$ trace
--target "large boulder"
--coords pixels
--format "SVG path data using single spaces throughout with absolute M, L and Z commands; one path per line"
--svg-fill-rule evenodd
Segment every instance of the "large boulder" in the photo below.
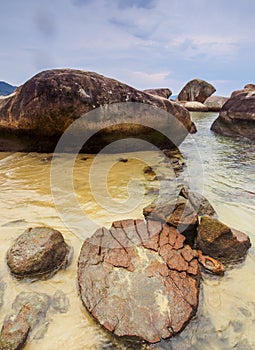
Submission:
M 37 276 L 39 277 L 43 275 L 52 273 L 65 266 L 70 250 L 69 246 L 66 244 L 62 235 L 59 231 L 46 227 L 37 227 L 28 229 L 16 239 L 10 248 L 7 253 L 7 263 L 12 273 L 16 276 L 21 278 L 26 277 L 33 277 Z
M 97 152 L 106 145 L 119 138 L 128 137 L 139 137 L 155 143 L 162 148 L 174 147 L 170 141 L 160 137 L 160 133 L 143 126 L 143 117 L 155 126 L 156 131 L 161 126 L 162 131 L 172 128 L 173 134 L 180 135 L 176 139 L 178 143 L 175 147 L 182 142 L 189 132 L 196 130 L 187 110 L 175 103 L 167 99 L 140 91 L 120 82 L 92 72 L 68 69 L 57 69 L 40 72 L 17 89 L 13 95 L 0 100 L 0 150 L 9 151 L 33 151 L 50 152 L 54 151 L 56 144 L 63 133 L 73 121 L 98 107 L 98 119 L 86 121 L 78 131 L 97 133 L 86 146 L 86 151 Z M 123 102 L 134 102 L 151 105 L 152 109 L 145 113 L 146 107 L 141 112 L 136 105 L 125 117 L 116 128 L 112 127 L 110 122 L 106 119 L 107 109 L 101 106 Z M 180 130 L 179 126 L 156 112 L 162 110 L 168 112 L 184 125 L 188 132 Z M 123 116 L 123 110 L 119 111 L 117 106 L 114 117 Z M 97 130 L 101 130 L 100 135 Z
M 147 89 L 143 90 L 143 92 L 148 93 L 152 95 L 159 96 L 167 99 L 172 95 L 172 91 L 168 88 L 156 88 L 154 89 Z
M 218 220 L 205 215 L 201 220 L 201 222 L 198 228 L 198 232 L 196 244 L 196 248 L 201 250 L 203 253 L 221 261 L 227 264 L 232 263 L 236 263 L 243 260 L 247 252 L 251 245 L 249 237 L 245 234 L 241 232 L 234 229 L 230 229 L 229 227 Z
M 218 96 L 209 96 L 204 103 L 205 106 L 207 107 L 208 111 L 220 111 L 223 106 L 228 99 L 228 97 Z
M 218 117 L 211 126 L 211 130 L 217 133 L 228 136 L 238 136 L 245 137 L 254 141 L 255 137 L 255 89 L 253 90 L 244 90 L 238 93 L 232 95 L 232 96 L 223 106 L 220 112 Z
M 132 220 L 116 221 L 108 231 L 106 228 L 98 229 L 92 237 L 84 242 L 79 258 L 78 267 L 78 281 L 82 300 L 86 308 L 99 323 L 108 330 L 118 336 L 134 336 L 151 343 L 170 337 L 181 331 L 196 312 L 198 303 L 200 276 L 197 251 L 192 250 L 189 246 L 184 244 L 185 238 L 174 228 L 154 221 Z
M 178 100 L 181 101 L 197 101 L 199 102 L 204 103 L 207 98 L 213 94 L 216 90 L 214 86 L 203 80 L 199 79 L 193 79 L 187 83 L 181 91 L 178 96 Z

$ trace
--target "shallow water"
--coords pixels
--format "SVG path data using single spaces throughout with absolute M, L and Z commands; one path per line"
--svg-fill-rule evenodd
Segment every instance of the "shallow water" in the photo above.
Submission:
M 110 343 L 114 342 L 113 348 L 133 349 L 110 337 L 89 316 L 79 299 L 76 277 L 77 260 L 83 240 L 91 234 L 96 226 L 101 225 L 109 226 L 112 221 L 125 218 L 142 218 L 142 208 L 153 200 L 154 196 L 150 191 L 158 187 L 158 183 L 142 173 L 146 165 L 158 165 L 156 172 L 164 178 L 168 176 L 170 181 L 161 181 L 160 185 L 172 193 L 181 182 L 188 183 L 192 188 L 204 193 L 214 206 L 222 221 L 250 235 L 253 245 L 255 241 L 254 229 L 255 225 L 255 145 L 248 141 L 217 136 L 210 132 L 209 127 L 217 115 L 209 113 L 193 113 L 192 115 L 199 131 L 187 139 L 181 147 L 187 163 L 184 173 L 178 179 L 168 166 L 160 152 L 139 152 L 130 154 L 93 156 L 79 155 L 75 163 L 73 185 L 66 182 L 69 160 L 68 155 L 56 159 L 57 171 L 52 173 L 53 179 L 50 178 L 51 162 L 48 154 L 24 153 L 0 154 L 1 235 L 0 254 L 2 258 L 0 266 L 0 277 L 5 283 L 4 303 L 0 315 L 0 323 L 10 313 L 13 300 L 18 293 L 24 290 L 29 290 L 46 293 L 52 295 L 58 290 L 62 290 L 70 299 L 70 307 L 67 313 L 50 315 L 48 330 L 42 340 L 29 340 L 25 348 L 31 350 L 50 350 L 58 348 L 71 350 L 95 350 L 110 348 Z M 252 247 L 245 262 L 233 269 L 228 270 L 224 277 L 219 278 L 203 275 L 200 306 L 197 316 L 181 334 L 169 342 L 162 342 L 161 347 L 167 349 L 184 350 L 191 349 L 216 350 L 229 349 L 255 349 L 254 331 L 255 323 L 255 253 Z M 64 271 L 60 271 L 49 280 L 31 283 L 18 281 L 11 277 L 5 262 L 5 255 L 12 241 L 28 227 L 41 226 L 52 226 L 61 231 L 68 243 L 74 247 L 74 258 L 72 264 Z M 118 162 L 119 157 L 128 158 L 128 162 Z M 54 199 L 51 193 L 51 186 L 54 186 Z M 107 178 L 107 188 L 103 184 Z M 74 196 L 70 195 L 70 185 Z

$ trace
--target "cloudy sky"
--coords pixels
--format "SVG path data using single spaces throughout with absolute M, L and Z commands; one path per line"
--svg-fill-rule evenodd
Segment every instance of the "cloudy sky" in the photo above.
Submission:
M 41 70 L 65 67 L 94 71 L 121 81 L 138 88 L 170 87 L 176 95 L 186 82 L 196 77 L 204 79 L 214 84 L 219 95 L 228 95 L 231 91 L 238 89 L 251 82 L 255 83 L 255 0 L 46 0 L 42 1 L 32 0 L 0 0 L 1 8 L 0 15 L 1 43 L 0 60 L 0 79 L 19 86 Z

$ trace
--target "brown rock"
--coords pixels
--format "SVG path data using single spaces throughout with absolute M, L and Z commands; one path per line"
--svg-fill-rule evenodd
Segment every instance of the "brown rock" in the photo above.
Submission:
M 159 96 L 167 99 L 172 95 L 172 91 L 168 88 L 157 88 L 155 89 L 147 89 L 143 90 L 143 92 L 148 93 L 152 95 Z
M 228 97 L 218 96 L 211 96 L 209 97 L 208 97 L 204 103 L 204 104 L 208 109 L 208 111 L 220 111 L 223 106 L 228 99 Z
M 244 89 L 244 90 L 232 94 L 231 98 L 226 102 L 222 108 L 218 117 L 211 126 L 211 130 L 223 135 L 232 136 L 238 136 L 245 137 L 252 140 L 255 140 L 255 90 Z
M 10 248 L 7 253 L 7 263 L 12 273 L 18 277 L 38 276 L 55 271 L 63 267 L 69 252 L 69 248 L 65 242 L 63 236 L 59 231 L 45 227 L 28 228 L 25 232 L 18 237 Z
M 235 263 L 243 260 L 247 252 L 251 245 L 249 237 L 243 233 L 236 230 L 231 229 L 226 225 L 215 219 L 205 216 L 201 218 L 201 222 L 198 228 L 197 242 L 196 243 L 197 248 L 201 250 L 203 254 L 208 255 L 214 258 L 219 260 L 224 263 Z
M 170 100 L 143 92 L 117 81 L 92 72 L 68 69 L 57 69 L 41 72 L 19 87 L 13 95 L 0 100 L 0 150 L 9 151 L 30 151 L 53 152 L 60 137 L 72 122 L 94 109 L 101 107 L 89 118 L 80 122 L 78 127 L 72 130 L 68 143 L 62 151 L 69 151 L 75 148 L 77 140 L 83 141 L 93 136 L 81 150 L 96 153 L 112 141 L 126 137 L 136 136 L 154 143 L 161 148 L 175 148 L 180 144 L 190 131 L 194 131 L 195 127 L 187 110 Z M 109 105 L 123 102 L 136 102 L 136 104 L 127 104 L 125 118 L 123 116 L 123 110 L 118 106 L 112 106 L 111 113 L 107 112 Z M 161 136 L 167 128 L 172 129 L 172 135 L 175 135 L 175 145 L 166 137 Z M 111 125 L 110 117 L 115 120 L 119 120 L 119 124 L 115 126 Z M 176 119 L 182 123 L 187 130 L 187 132 L 181 128 Z M 144 126 L 148 119 L 151 127 Z M 151 105 L 150 111 L 144 104 Z M 160 111 L 168 112 L 163 116 Z M 170 113 L 174 118 L 169 118 Z
M 174 228 L 157 222 L 137 220 L 125 220 L 113 223 L 112 227 L 118 230 L 114 238 L 117 242 L 113 242 L 112 230 L 100 229 L 89 239 L 84 242 L 79 258 L 78 267 L 78 281 L 82 300 L 86 308 L 101 325 L 118 336 L 134 336 L 154 344 L 164 338 L 168 338 L 181 331 L 195 313 L 198 305 L 198 300 L 200 276 L 196 251 L 183 244 L 185 238 Z M 128 268 L 132 263 L 133 269 Z M 134 245 L 133 241 L 140 242 Z M 114 256 L 113 260 L 108 258 Z
M 3 350 L 21 350 L 23 347 L 27 339 L 30 330 L 30 326 L 28 322 L 26 320 L 23 315 L 27 308 L 27 306 L 23 306 L 23 307 L 20 311 L 20 313 L 16 316 L 14 320 L 10 319 L 5 320 L 1 330 L 0 341 L 0 349 Z
M 213 94 L 216 90 L 212 85 L 207 82 L 203 80 L 197 79 L 193 79 L 185 85 L 183 89 L 181 91 L 178 96 L 178 100 L 181 101 L 197 101 L 203 103 L 204 103 L 207 98 Z

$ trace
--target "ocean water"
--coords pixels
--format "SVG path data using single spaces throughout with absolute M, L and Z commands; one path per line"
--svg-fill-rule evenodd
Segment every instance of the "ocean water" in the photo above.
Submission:
M 120 340 L 112 337 L 91 319 L 80 300 L 77 283 L 77 260 L 83 240 L 91 235 L 95 227 L 103 225 L 109 227 L 112 221 L 127 218 L 142 218 L 142 208 L 155 198 L 155 191 L 163 186 L 162 193 L 168 192 L 175 193 L 182 182 L 188 184 L 191 188 L 204 194 L 214 206 L 221 220 L 227 224 L 248 234 L 254 246 L 255 240 L 255 145 L 248 140 L 228 138 L 213 134 L 209 129 L 217 114 L 213 113 L 191 113 L 199 132 L 187 138 L 181 147 L 186 163 L 184 171 L 177 176 L 160 151 L 156 151 L 106 155 L 78 155 L 73 169 L 69 168 L 70 160 L 68 154 L 54 158 L 55 167 L 52 171 L 51 155 L 31 153 L 0 153 L 0 208 L 1 212 L 0 257 L 0 280 L 5 284 L 4 301 L 0 315 L 0 324 L 11 311 L 11 305 L 17 294 L 24 290 L 40 292 L 52 295 L 58 290 L 62 290 L 69 299 L 70 305 L 68 312 L 63 314 L 49 313 L 47 331 L 42 339 L 28 339 L 25 350 L 50 350 L 60 348 L 64 350 L 139 349 L 140 345 L 127 345 Z M 255 323 L 255 248 L 251 248 L 245 261 L 241 264 L 228 270 L 223 278 L 203 274 L 199 309 L 197 315 L 182 333 L 169 341 L 163 341 L 158 346 L 163 349 L 188 350 L 204 350 L 255 349 L 254 331 Z M 70 266 L 65 270 L 60 271 L 49 280 L 29 282 L 17 280 L 10 275 L 5 260 L 5 255 L 13 240 L 29 227 L 50 226 L 62 232 L 68 244 L 74 248 L 74 257 Z M 143 169 L 147 165 L 156 166 L 155 171 L 160 181 L 155 180 L 145 175 Z M 126 158 L 127 162 L 119 161 L 120 158 Z M 71 175 L 72 183 L 67 182 Z

